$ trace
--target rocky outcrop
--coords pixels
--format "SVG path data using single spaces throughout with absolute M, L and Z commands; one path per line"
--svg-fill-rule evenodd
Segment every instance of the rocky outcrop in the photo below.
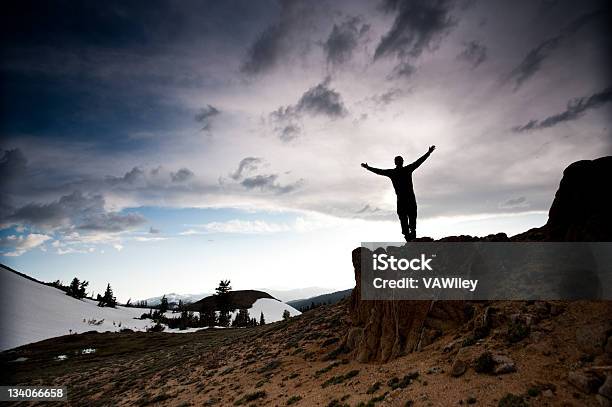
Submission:
M 353 327 L 347 336 L 345 345 L 353 352 L 356 359 L 362 362 L 376 361 L 383 362 L 396 358 L 404 354 L 417 350 L 430 343 L 448 329 L 456 328 L 467 320 L 464 303 L 460 301 L 370 301 L 361 300 L 361 247 L 352 251 L 352 257 L 355 273 L 356 285 L 352 293 L 349 304 L 349 313 Z
M 559 241 L 612 241 L 612 189 L 609 185 L 612 178 L 612 156 L 606 156 L 598 159 L 577 161 L 568 166 L 564 171 L 563 176 L 550 209 L 547 223 L 543 227 L 533 229 L 512 238 L 512 240 Z
M 441 334 L 464 324 L 470 319 L 470 304 L 460 301 L 361 301 L 361 251 L 368 249 L 356 248 L 352 253 L 356 285 L 351 295 L 348 309 L 352 327 L 345 337 L 344 346 L 360 362 L 385 362 L 407 353 L 415 351 L 431 343 Z M 469 236 L 450 236 L 439 240 L 453 242 L 486 241 L 612 241 L 612 189 L 608 185 L 612 177 L 612 157 L 605 157 L 590 161 L 578 161 L 567 167 L 550 210 L 547 224 L 511 238 L 502 233 L 481 238 Z M 416 241 L 434 241 L 430 238 L 421 238 Z

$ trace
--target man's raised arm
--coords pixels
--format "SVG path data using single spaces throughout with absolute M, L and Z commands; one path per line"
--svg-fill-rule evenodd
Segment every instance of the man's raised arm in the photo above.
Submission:
M 426 153 L 410 165 L 411 166 L 413 170 L 418 168 L 431 154 L 435 149 L 435 146 L 430 146 L 427 153 Z
M 388 176 L 389 170 L 387 169 L 380 169 L 369 166 L 367 163 L 362 163 L 361 166 L 366 169 L 378 175 L 387 176 Z

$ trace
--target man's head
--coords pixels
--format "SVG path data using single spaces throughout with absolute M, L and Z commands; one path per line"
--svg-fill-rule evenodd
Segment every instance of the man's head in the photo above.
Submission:
M 394 160 L 395 162 L 396 167 L 400 167 L 403 166 L 403 158 L 400 156 L 396 156 Z

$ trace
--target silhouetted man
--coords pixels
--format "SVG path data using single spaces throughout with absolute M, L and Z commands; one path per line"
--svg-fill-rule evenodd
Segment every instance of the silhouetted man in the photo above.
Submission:
M 431 154 L 434 150 L 436 146 L 430 146 L 428 152 L 414 162 L 406 166 L 403 166 L 403 158 L 400 156 L 395 157 L 395 163 L 396 167 L 393 169 L 380 169 L 371 167 L 366 163 L 362 163 L 361 166 L 374 173 L 379 175 L 388 176 L 391 180 L 397 196 L 397 213 L 400 220 L 402 232 L 407 241 L 416 238 L 416 229 L 417 205 L 412 182 L 412 174 Z

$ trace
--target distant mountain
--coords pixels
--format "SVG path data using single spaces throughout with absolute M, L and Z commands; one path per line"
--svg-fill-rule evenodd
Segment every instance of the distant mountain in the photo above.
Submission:
M 289 301 L 288 300 L 287 304 L 303 312 L 306 307 L 310 307 L 313 303 L 316 306 L 320 305 L 329 304 L 335 304 L 345 298 L 351 295 L 352 289 L 346 289 L 348 290 L 337 291 L 332 293 L 324 294 L 304 299 Z
M 201 299 L 211 295 L 210 293 L 188 294 L 168 293 L 169 294 L 164 294 L 166 297 L 170 306 L 172 307 L 178 305 L 180 299 L 185 303 L 193 303 Z M 144 301 L 147 301 L 147 306 L 156 306 L 160 304 L 163 295 L 154 297 L 148 298 Z
M 334 288 L 310 287 L 306 287 L 304 288 L 293 289 L 285 290 L 279 290 L 264 288 L 256 288 L 256 290 L 263 291 L 270 294 L 275 298 L 287 303 L 290 301 L 293 301 L 313 297 L 334 291 Z

